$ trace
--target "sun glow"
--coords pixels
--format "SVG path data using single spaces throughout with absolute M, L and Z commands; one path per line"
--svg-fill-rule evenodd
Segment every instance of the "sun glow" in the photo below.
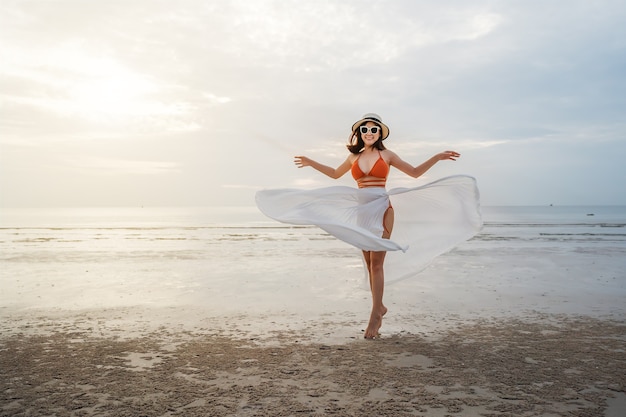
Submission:
M 157 91 L 156 85 L 147 78 L 119 66 L 112 62 L 100 62 L 96 69 L 85 77 L 80 77 L 71 84 L 68 93 L 68 110 L 82 115 L 88 118 L 95 119 L 130 116 L 142 116 L 156 114 L 172 113 L 172 109 L 155 100 L 150 100 L 150 95 Z
M 120 73 L 98 77 L 92 80 L 75 84 L 71 89 L 69 93 L 69 98 L 78 112 L 95 115 L 116 115 L 141 113 L 141 109 L 146 105 L 142 101 L 142 96 L 153 90 L 150 84 L 139 77 L 127 74 L 118 74 Z
M 103 55 L 94 55 L 84 49 L 84 45 L 78 42 L 74 42 L 34 54 L 40 57 L 41 62 L 33 62 L 32 56 L 14 55 L 15 66 L 22 69 L 21 74 L 27 74 L 34 81 L 42 85 L 48 85 L 53 94 L 20 100 L 68 115 L 77 116 L 94 121 L 104 120 L 108 122 L 141 116 L 181 114 L 186 110 L 179 104 L 165 103 L 157 98 L 163 92 L 158 80 L 125 65 L 111 56 Z

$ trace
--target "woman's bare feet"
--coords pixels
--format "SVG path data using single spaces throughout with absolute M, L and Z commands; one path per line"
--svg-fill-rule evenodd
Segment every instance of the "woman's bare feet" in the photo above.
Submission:
M 379 329 L 381 328 L 383 316 L 387 313 L 387 309 L 384 305 L 379 309 L 373 309 L 371 313 L 370 318 L 367 329 L 366 329 L 364 337 L 367 339 L 374 339 L 379 336 Z

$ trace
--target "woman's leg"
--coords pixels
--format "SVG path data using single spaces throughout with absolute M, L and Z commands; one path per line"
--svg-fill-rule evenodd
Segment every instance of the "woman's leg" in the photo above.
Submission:
M 364 252 L 364 255 L 368 269 L 370 281 L 370 286 L 372 294 L 372 309 L 368 326 L 365 333 L 365 338 L 374 338 L 378 336 L 378 332 L 382 324 L 382 318 L 387 312 L 387 308 L 383 305 L 384 283 L 384 260 L 387 252 L 382 251 L 378 252 Z M 386 212 L 384 218 L 384 229 L 383 238 L 389 238 L 393 229 L 394 215 L 393 208 L 389 207 Z
M 369 323 L 364 336 L 369 339 L 377 337 L 379 329 L 382 325 L 382 317 L 386 314 L 387 310 L 383 303 L 384 285 L 384 272 L 383 265 L 386 252 L 370 252 L 370 263 L 369 267 L 370 273 L 370 284 L 372 296 L 372 308 Z
M 364 249 L 363 253 L 365 265 L 367 269 L 370 288 L 372 287 L 372 281 L 371 260 L 371 252 L 369 251 L 365 251 Z

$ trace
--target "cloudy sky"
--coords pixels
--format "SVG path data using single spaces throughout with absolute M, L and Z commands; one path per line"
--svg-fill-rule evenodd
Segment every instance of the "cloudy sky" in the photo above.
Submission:
M 453 1 L 385 0 L 162 0 L 3 0 L 0 6 L 0 205 L 7 207 L 74 206 L 158 206 L 253 205 L 256 189 L 280 187 L 313 187 L 354 183 L 348 176 L 335 182 L 310 169 L 296 169 L 291 157 L 303 154 L 330 165 L 339 165 L 347 155 L 345 145 L 351 124 L 366 112 L 378 112 L 392 129 L 386 146 L 416 165 L 436 152 L 452 148 L 463 154 L 458 162 L 442 162 L 417 181 L 393 173 L 389 186 L 405 186 L 459 173 L 476 176 L 484 205 L 587 204 L 626 204 L 626 3 L 622 0 L 489 0 Z

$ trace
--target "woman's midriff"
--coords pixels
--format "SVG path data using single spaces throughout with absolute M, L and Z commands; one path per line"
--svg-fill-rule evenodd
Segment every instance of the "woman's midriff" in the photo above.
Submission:
M 371 176 L 367 176 L 369 177 L 364 177 L 356 181 L 359 188 L 379 187 L 383 187 L 384 188 L 386 184 L 386 179 L 384 178 L 375 177 Z

